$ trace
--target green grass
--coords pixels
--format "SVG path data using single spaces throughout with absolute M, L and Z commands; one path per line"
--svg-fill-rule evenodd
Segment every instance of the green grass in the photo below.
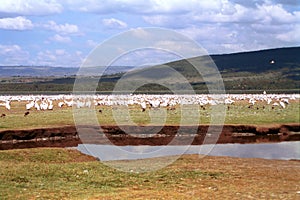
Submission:
M 88 197 L 99 196 L 103 197 L 112 195 L 117 192 L 124 191 L 124 189 L 132 190 L 132 188 L 140 188 L 146 190 L 151 190 L 154 186 L 156 191 L 167 190 L 177 185 L 182 185 L 185 187 L 191 187 L 193 183 L 193 179 L 216 179 L 225 175 L 218 172 L 207 172 L 199 170 L 187 170 L 183 168 L 179 168 L 175 170 L 168 168 L 162 169 L 158 171 L 139 174 L 137 173 L 127 173 L 113 169 L 100 162 L 96 161 L 89 157 L 82 155 L 77 150 L 55 149 L 28 149 L 26 150 L 18 150 L 0 151 L 0 176 L 1 180 L 0 185 L 1 194 L 0 199 L 62 199 L 83 199 Z M 83 158 L 83 162 L 76 162 L 80 157 Z M 183 161 L 180 165 L 184 164 Z
M 119 171 L 110 167 L 105 163 L 97 161 L 93 158 L 71 149 L 43 148 L 35 149 L 11 150 L 0 151 L 0 199 L 100 199 L 210 199 L 247 199 L 251 198 L 258 199 L 298 199 L 299 186 L 299 161 L 287 161 L 256 159 L 246 159 L 223 157 L 208 157 L 201 158 L 197 155 L 184 155 L 168 166 L 155 171 L 140 173 Z M 173 157 L 162 157 L 142 160 L 122 161 L 108 161 L 115 164 L 132 167 L 137 166 L 141 163 L 154 167 L 163 161 L 170 159 L 174 160 Z
M 163 124 L 172 125 L 177 125 L 181 123 L 182 117 L 182 113 L 179 107 L 174 110 L 167 110 L 163 108 L 156 110 L 151 110 L 147 109 L 146 112 L 141 112 L 140 108 L 136 106 L 124 107 L 101 107 L 97 106 L 95 110 L 81 109 L 76 117 L 76 121 L 80 124 L 95 124 L 93 120 L 98 120 L 101 125 L 112 125 L 116 124 L 116 121 L 120 124 L 128 125 L 132 124 L 145 125 L 159 125 Z M 234 105 L 226 106 L 225 124 L 269 124 L 292 123 L 299 123 L 300 105 L 298 101 L 295 101 L 283 109 L 278 106 L 273 109 L 271 105 L 266 105 L 263 110 L 263 104 L 256 105 L 251 109 L 248 108 L 248 104 L 244 102 L 237 103 Z M 4 107 L 0 107 L 0 113 L 5 113 L 6 117 L 0 119 L 0 129 L 23 129 L 45 127 L 55 127 L 67 125 L 74 125 L 73 111 L 72 108 L 60 108 L 56 107 L 51 111 L 40 111 L 32 110 L 28 116 L 24 117 L 25 105 L 17 102 L 13 102 L 11 111 L 7 111 Z M 212 109 L 210 106 L 206 106 L 205 110 L 199 107 L 193 106 L 188 107 L 184 107 L 186 110 L 183 124 L 205 124 L 216 123 L 211 121 Z M 114 116 L 122 116 L 120 119 L 116 120 Z M 199 109 L 199 115 L 195 112 Z M 126 117 L 126 111 L 130 114 Z M 220 113 L 214 113 L 214 115 L 220 115 Z M 101 109 L 102 113 L 97 112 Z M 92 117 L 96 115 L 96 119 Z
M 294 103 L 287 106 L 285 110 L 279 107 L 275 107 L 273 110 L 271 105 L 266 105 L 264 110 L 263 108 L 262 110 L 263 104 L 259 104 L 250 109 L 246 106 L 242 104 L 234 106 L 230 106 L 230 108 L 226 113 L 226 118 L 225 123 L 228 124 L 266 124 L 289 123 L 299 123 L 300 121 L 299 117 L 300 111 L 300 106 L 299 102 L 294 102 Z M 256 108 L 258 107 L 259 109 Z

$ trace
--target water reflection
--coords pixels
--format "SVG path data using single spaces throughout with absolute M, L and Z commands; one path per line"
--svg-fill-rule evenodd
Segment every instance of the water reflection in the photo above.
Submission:
M 79 145 L 77 149 L 84 153 L 91 155 L 98 158 L 103 161 L 114 160 L 127 160 L 148 158 L 175 155 L 182 154 L 184 151 L 184 154 L 200 154 L 216 156 L 226 156 L 246 158 L 254 158 L 277 159 L 287 160 L 292 159 L 300 159 L 300 140 L 295 142 L 268 143 L 250 144 L 227 144 L 205 145 L 179 146 L 145 146 L 147 145 L 139 146 L 124 146 L 102 145 L 95 145 L 91 144 Z

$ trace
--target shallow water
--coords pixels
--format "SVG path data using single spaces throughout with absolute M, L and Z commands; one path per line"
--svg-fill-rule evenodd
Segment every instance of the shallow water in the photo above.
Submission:
M 80 151 L 86 154 L 91 155 L 98 158 L 103 161 L 116 160 L 125 160 L 140 159 L 156 157 L 168 156 L 172 155 L 193 154 L 205 155 L 220 156 L 227 156 L 245 158 L 254 158 L 277 159 L 285 160 L 296 159 L 300 159 L 300 141 L 296 141 L 294 142 L 268 143 L 250 144 L 227 144 L 205 145 L 177 146 L 145 146 L 147 145 L 139 146 L 124 146 L 104 145 L 82 144 L 77 147 Z

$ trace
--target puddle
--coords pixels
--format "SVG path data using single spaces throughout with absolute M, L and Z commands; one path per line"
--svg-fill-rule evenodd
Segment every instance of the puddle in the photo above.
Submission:
M 175 155 L 188 154 L 197 154 L 204 155 L 221 156 L 225 156 L 245 158 L 253 158 L 276 159 L 286 160 L 295 159 L 300 159 L 300 141 L 295 141 L 291 142 L 269 143 L 247 144 L 227 144 L 205 145 L 193 145 L 189 146 L 185 145 L 180 145 L 176 146 L 174 145 L 150 146 L 146 145 L 136 146 L 122 146 L 106 145 L 82 144 L 78 145 L 77 149 L 83 153 L 99 158 L 101 161 L 118 160 L 125 160 L 140 159 Z

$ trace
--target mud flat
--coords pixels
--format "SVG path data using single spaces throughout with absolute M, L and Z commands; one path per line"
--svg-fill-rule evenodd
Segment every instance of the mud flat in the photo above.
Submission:
M 68 126 L 52 128 L 45 128 L 22 130 L 4 130 L 0 131 L 0 150 L 10 149 L 44 147 L 74 147 L 81 143 L 92 144 L 110 144 L 122 146 L 127 145 L 149 145 L 153 146 L 160 145 L 196 145 L 218 143 L 218 144 L 235 143 L 263 143 L 289 141 L 300 141 L 300 124 L 278 124 L 274 125 L 226 125 L 222 126 L 218 125 L 180 126 L 100 126 Z

